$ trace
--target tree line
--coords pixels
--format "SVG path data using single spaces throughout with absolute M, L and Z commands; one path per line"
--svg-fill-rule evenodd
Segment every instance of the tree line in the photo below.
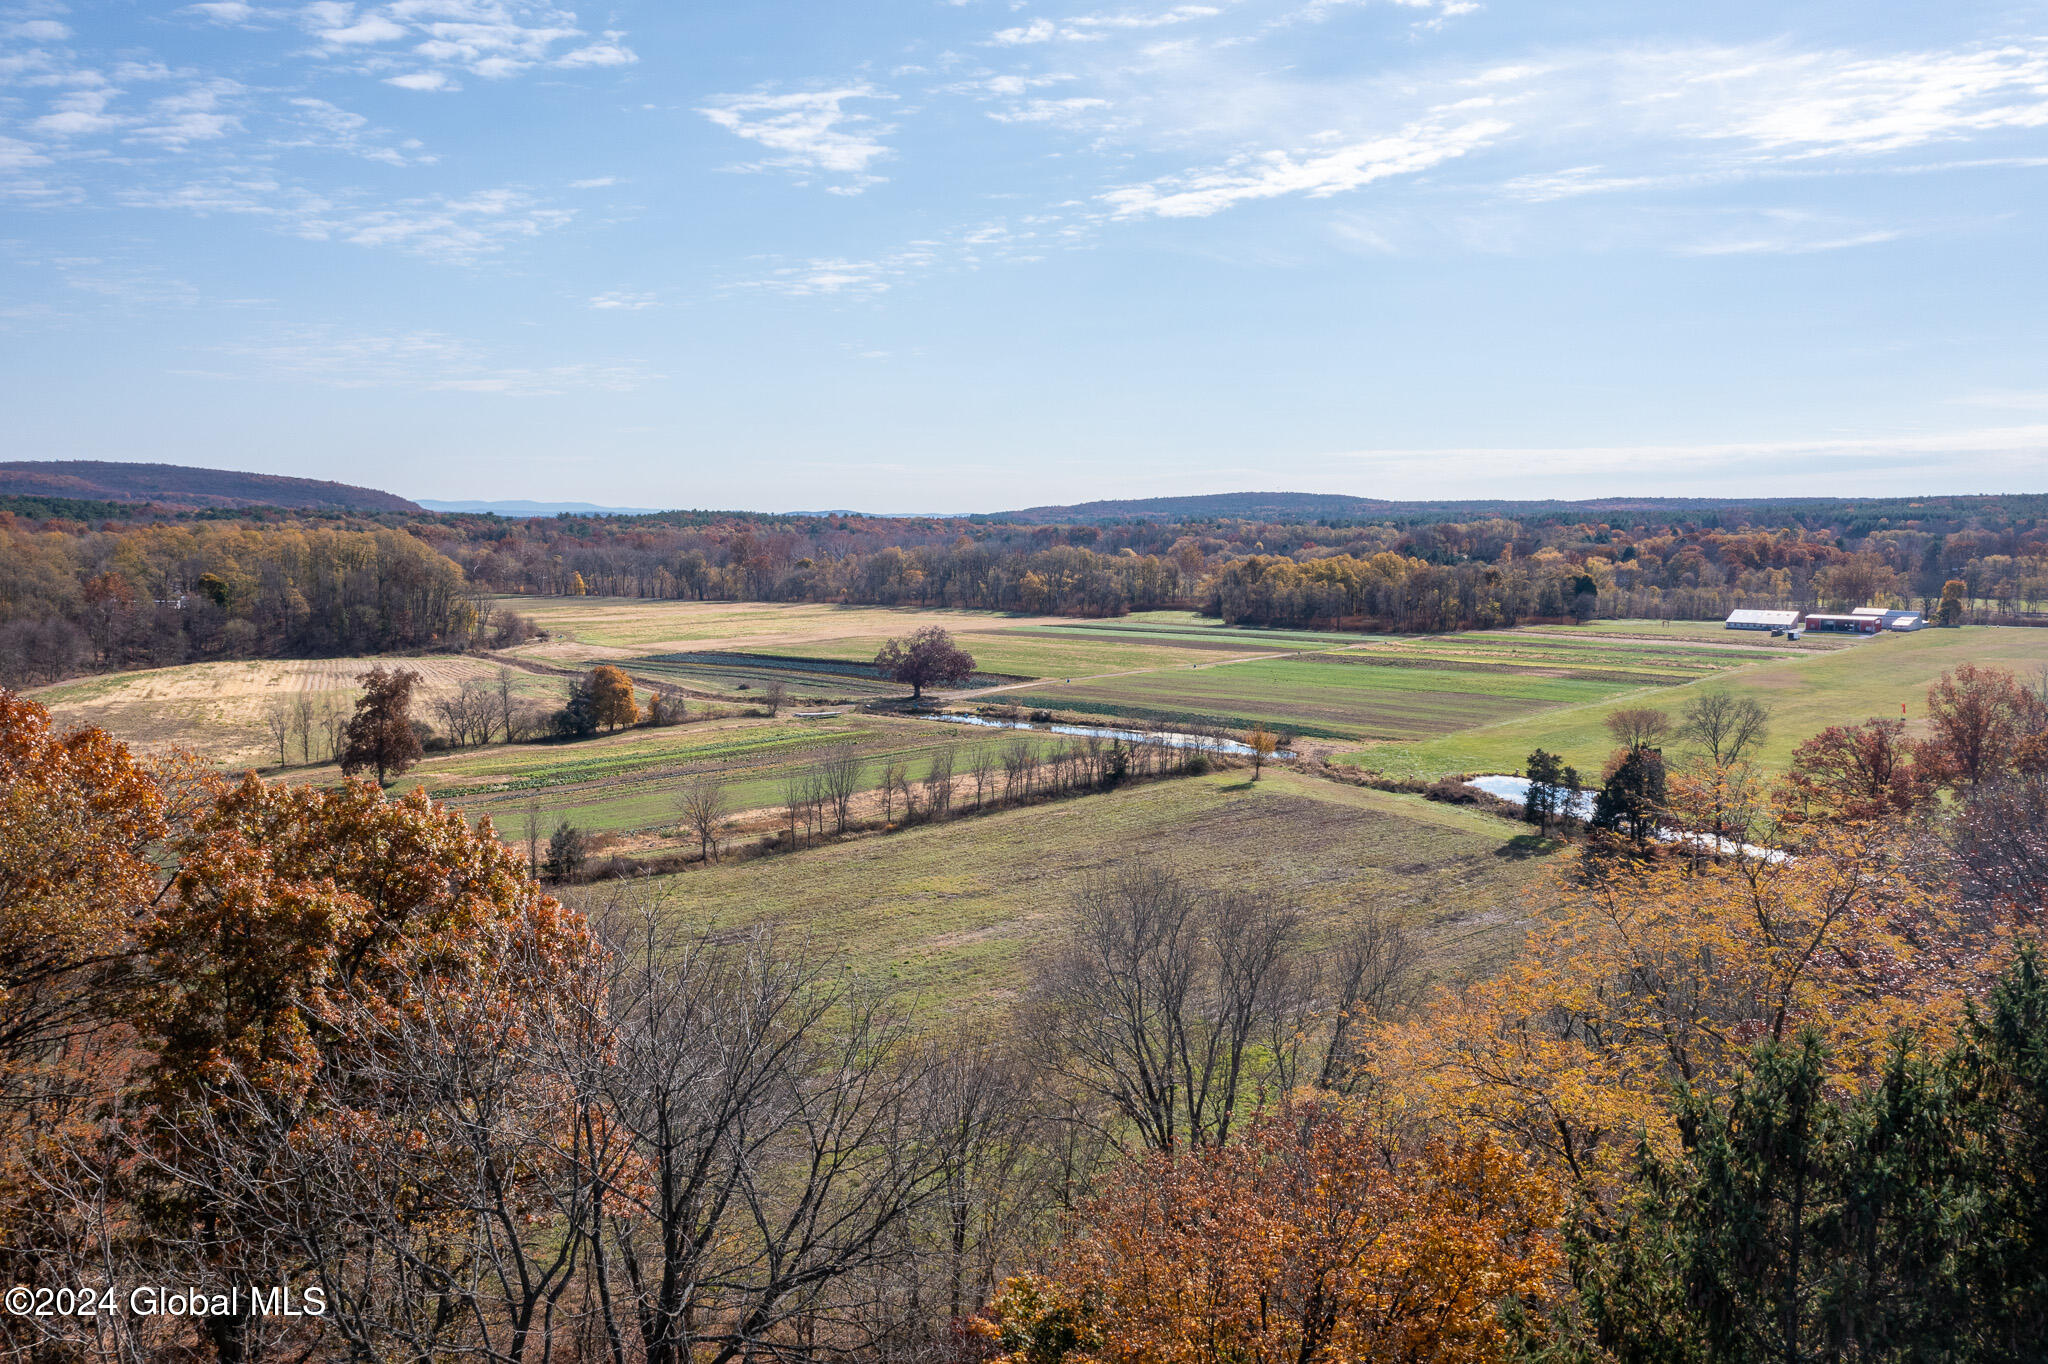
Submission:
M 1726 513 L 1602 513 L 1611 520 L 1487 516 L 1464 521 L 1278 524 L 1234 519 L 1057 526 L 930 518 L 776 517 L 723 513 L 520 521 L 460 515 L 389 519 L 310 517 L 258 510 L 167 521 L 36 519 L 0 509 L 0 679 L 31 684 L 82 672 L 223 657 L 322 655 L 517 643 L 532 625 L 492 603 L 497 595 L 621 595 L 658 599 L 841 602 L 1103 616 L 1160 608 L 1200 609 L 1242 623 L 1442 630 L 1597 617 L 1713 619 L 1739 607 L 1841 608 L 1895 602 L 1934 611 L 1952 582 L 1965 618 L 2039 611 L 2048 599 L 2048 528 L 2029 516 L 1961 517 L 1931 505 L 1926 519 L 1829 516 L 1780 507 L 1776 524 L 1730 525 Z

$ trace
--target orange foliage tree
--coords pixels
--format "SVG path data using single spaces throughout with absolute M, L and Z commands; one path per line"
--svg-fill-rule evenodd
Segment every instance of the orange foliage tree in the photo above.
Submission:
M 1414 1104 L 1469 1130 L 1503 1133 L 1589 1194 L 1608 1194 L 1628 1175 L 1641 1140 L 1668 1154 L 1679 1138 L 1669 1101 L 1676 1084 L 1710 1095 L 1728 1082 L 1761 1039 L 1788 1040 L 1809 1025 L 1829 1043 L 1839 1069 L 1868 1071 L 1898 1031 L 1928 1027 L 1957 1014 L 1967 991 L 1990 982 L 2008 935 L 1982 920 L 1966 924 L 1908 876 L 1895 840 L 1878 830 L 1852 827 L 1812 839 L 1796 857 L 1689 859 L 1681 853 L 1587 863 L 1553 883 L 1554 907 L 1531 932 L 1519 957 L 1496 977 L 1460 990 L 1444 989 L 1423 1017 L 1384 1029 L 1373 1065 Z
M 637 723 L 640 717 L 631 680 L 622 670 L 610 665 L 599 665 L 591 671 L 586 683 L 592 708 L 592 720 L 610 730 L 615 730 L 622 725 L 629 726 Z
M 2026 742 L 2048 728 L 2048 706 L 2006 670 L 1964 664 L 1943 675 L 1928 692 L 1930 738 L 1921 745 L 1921 762 L 1937 781 L 1951 788 L 1975 787 L 2010 773 Z
M 59 733 L 43 706 L 0 690 L 0 1084 L 9 1082 L 73 1030 L 88 1014 L 81 974 L 118 964 L 135 949 L 137 930 L 146 920 L 166 880 L 153 858 L 172 828 L 173 806 L 154 775 L 123 746 L 98 729 Z
M 1544 1301 L 1561 1260 L 1550 1234 L 1559 1217 L 1554 1186 L 1489 1139 L 1405 1146 L 1388 1141 L 1357 1113 L 1333 1102 L 1293 1108 L 1255 1126 L 1241 1143 L 1132 1161 L 1079 1216 L 1075 1232 L 1050 1274 L 1011 1280 L 975 1327 L 1001 1347 L 1007 1364 L 1050 1364 L 1061 1358 L 1105 1364 L 1340 1364 L 1377 1360 L 1486 1361 L 1509 1358 L 1510 1337 L 1501 1308 Z

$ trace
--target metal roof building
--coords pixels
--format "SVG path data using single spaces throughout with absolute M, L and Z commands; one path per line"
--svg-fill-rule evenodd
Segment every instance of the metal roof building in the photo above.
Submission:
M 1725 628 L 1762 630 L 1789 629 L 1796 626 L 1803 614 L 1797 610 L 1771 610 L 1739 609 L 1730 613 L 1725 622 Z

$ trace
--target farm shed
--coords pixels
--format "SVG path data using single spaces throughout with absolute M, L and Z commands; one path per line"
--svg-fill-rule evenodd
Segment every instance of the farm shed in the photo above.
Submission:
M 1779 630 L 1794 628 L 1802 615 L 1798 610 L 1777 610 L 1739 609 L 1730 613 L 1725 622 L 1726 629 Z
M 1926 622 L 1921 613 L 1911 610 L 1871 607 L 1854 608 L 1851 614 L 1857 617 L 1877 619 L 1881 629 L 1897 631 L 1913 631 L 1924 627 Z
M 1881 616 L 1853 614 L 1831 614 L 1809 613 L 1804 620 L 1808 631 L 1843 633 L 1876 634 L 1883 628 Z

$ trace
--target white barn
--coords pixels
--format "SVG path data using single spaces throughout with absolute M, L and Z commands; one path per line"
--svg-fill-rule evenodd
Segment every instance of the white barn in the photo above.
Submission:
M 1725 628 L 1757 630 L 1790 629 L 1796 627 L 1803 613 L 1798 610 L 1769 610 L 1739 609 L 1730 613 L 1725 622 Z

